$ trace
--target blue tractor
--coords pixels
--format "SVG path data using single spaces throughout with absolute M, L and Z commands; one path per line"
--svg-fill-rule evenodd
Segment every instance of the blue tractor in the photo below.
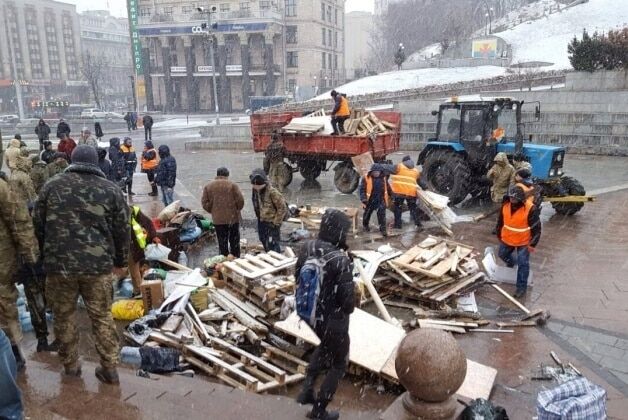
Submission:
M 509 98 L 492 98 L 473 96 L 460 98 L 454 97 L 442 104 L 438 111 L 432 111 L 433 115 L 438 117 L 436 137 L 430 140 L 419 155 L 418 162 L 423 165 L 423 178 L 431 190 L 449 197 L 451 205 L 456 205 L 469 196 L 482 196 L 486 194 L 490 185 L 485 177 L 493 163 L 493 159 L 498 152 L 505 152 L 511 161 L 524 160 L 532 164 L 532 174 L 536 183 L 542 187 L 544 201 L 550 201 L 558 214 L 573 215 L 581 209 L 585 201 L 592 201 L 595 197 L 587 197 L 584 188 L 576 179 L 564 176 L 563 165 L 565 154 L 565 147 L 524 143 L 524 133 L 525 123 L 522 122 L 522 109 L 524 102 Z M 540 121 L 540 104 L 535 106 L 534 115 L 536 121 Z

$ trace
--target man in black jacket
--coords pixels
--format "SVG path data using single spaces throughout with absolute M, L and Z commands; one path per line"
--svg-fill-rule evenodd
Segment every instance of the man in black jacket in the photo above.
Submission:
M 44 149 L 44 144 L 43 146 L 44 141 L 49 140 L 49 135 L 51 131 L 50 127 L 46 123 L 43 119 L 40 119 L 38 124 L 35 129 L 35 132 L 38 138 L 39 142 L 40 152 Z
M 143 117 L 142 121 L 145 131 L 145 141 L 152 140 L 152 134 L 153 118 L 149 115 L 148 114 Z
M 70 136 L 71 131 L 70 127 L 67 122 L 66 123 L 64 119 L 60 119 L 60 120 L 57 126 L 57 138 L 62 139 L 64 135 Z
M 347 254 L 339 253 L 338 257 L 330 258 L 325 266 L 317 308 L 317 316 L 322 317 L 316 324 L 315 331 L 321 341 L 311 358 L 302 390 L 296 400 L 302 404 L 313 404 L 313 409 L 307 416 L 314 419 L 338 419 L 339 412 L 328 412 L 326 408 L 336 391 L 339 382 L 347 368 L 350 342 L 349 335 L 349 318 L 354 309 L 354 285 L 352 275 L 352 264 Z M 346 235 L 351 227 L 350 219 L 339 210 L 328 209 L 322 218 L 318 239 L 306 242 L 300 251 L 295 271 L 298 274 L 309 257 L 320 258 L 341 249 L 347 250 Z M 329 368 L 318 394 L 314 395 L 314 385 L 317 377 L 328 365 Z
M 176 184 L 177 165 L 175 158 L 171 156 L 169 147 L 165 145 L 161 145 L 158 149 L 160 160 L 159 164 L 156 170 L 154 183 L 162 189 L 162 201 L 166 207 L 174 201 L 174 194 L 173 190 Z

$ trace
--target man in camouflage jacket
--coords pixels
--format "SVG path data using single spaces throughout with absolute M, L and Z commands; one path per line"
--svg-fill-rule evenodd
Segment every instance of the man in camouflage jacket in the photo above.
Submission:
M 52 308 L 55 319 L 54 332 L 60 343 L 59 354 L 65 367 L 66 374 L 76 376 L 81 374 L 78 351 L 79 340 L 75 317 L 77 297 L 82 297 L 91 319 L 96 349 L 100 357 L 101 366 L 96 369 L 96 376 L 102 383 L 119 384 L 116 368 L 118 361 L 119 341 L 111 313 L 112 294 L 112 273 L 119 277 L 125 275 L 130 241 L 129 210 L 121 190 L 110 181 L 106 180 L 99 168 L 96 148 L 81 144 L 73 151 L 71 164 L 64 172 L 49 180 L 42 189 L 35 206 L 34 216 L 36 233 L 41 246 L 46 279 L 46 297 Z
M 18 267 L 19 262 L 34 265 L 38 257 L 37 246 L 34 234 L 32 222 L 24 203 L 19 202 L 17 197 L 12 193 L 5 179 L 4 174 L 0 172 L 0 213 L 0 268 L 0 326 L 5 332 L 9 338 L 19 367 L 24 366 L 24 360 L 18 348 L 18 344 L 22 337 L 18 316 L 17 304 L 18 294 L 13 276 Z

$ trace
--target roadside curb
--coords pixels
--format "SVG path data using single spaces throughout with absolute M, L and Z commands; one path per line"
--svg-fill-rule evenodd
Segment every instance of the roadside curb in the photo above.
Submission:
M 185 151 L 211 150 L 245 150 L 252 151 L 252 143 L 249 141 L 244 142 L 242 141 L 233 141 L 225 138 L 223 139 L 218 139 L 197 141 L 193 141 L 185 142 Z

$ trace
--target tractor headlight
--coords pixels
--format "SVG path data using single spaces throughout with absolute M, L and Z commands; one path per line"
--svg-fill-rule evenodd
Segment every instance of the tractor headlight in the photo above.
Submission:
M 558 162 L 561 162 L 562 160 L 562 156 L 563 158 L 562 154 L 558 154 L 556 158 L 557 163 Z
M 560 176 L 561 176 L 565 173 L 560 169 L 557 170 L 557 175 Z
M 556 171 L 555 169 L 551 169 L 549 173 L 549 176 L 552 177 L 556 175 Z

